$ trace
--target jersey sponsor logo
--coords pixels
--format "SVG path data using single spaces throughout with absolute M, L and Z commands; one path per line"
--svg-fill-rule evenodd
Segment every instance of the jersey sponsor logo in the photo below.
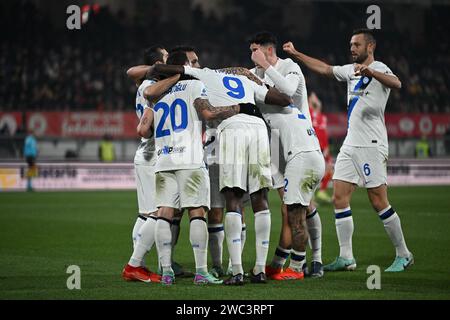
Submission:
M 166 146 L 168 145 L 164 146 L 156 152 L 158 156 L 162 155 L 179 154 L 180 154 L 185 152 L 186 148 L 185 146 L 175 147 L 177 146 Z

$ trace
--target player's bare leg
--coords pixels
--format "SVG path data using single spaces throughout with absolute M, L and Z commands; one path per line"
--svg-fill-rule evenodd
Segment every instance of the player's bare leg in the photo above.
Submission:
M 329 182 L 332 178 L 334 171 L 331 158 L 330 156 L 326 157 L 325 156 L 326 162 L 325 173 L 320 185 L 320 189 L 318 190 L 316 194 L 316 198 L 321 201 L 328 203 L 332 203 L 332 199 L 333 198 L 328 195 L 327 190 Z M 329 151 L 326 152 L 329 153 Z
M 288 268 L 282 273 L 277 274 L 272 277 L 276 280 L 299 280 L 304 278 L 303 269 L 303 265 L 305 264 L 306 252 L 306 248 L 308 240 L 308 234 L 306 224 L 306 219 L 307 207 L 303 206 L 300 204 L 287 205 L 288 213 L 288 223 L 291 230 L 292 237 L 291 238 L 292 247 L 290 264 Z
M 180 229 L 181 220 L 183 216 L 184 210 L 180 210 L 176 209 L 174 213 L 174 217 L 173 217 L 171 226 L 172 240 L 172 251 L 171 256 L 172 264 L 172 268 L 174 271 L 176 276 L 181 276 L 185 274 L 185 273 L 182 266 L 174 260 L 174 257 L 175 247 L 178 241 L 179 236 L 181 228 Z
M 373 208 L 378 214 L 391 241 L 395 248 L 396 253 L 396 257 L 392 265 L 384 271 L 391 272 L 397 272 L 402 271 L 415 262 L 412 254 L 408 249 L 403 234 L 400 218 L 390 204 L 389 204 L 387 192 L 387 185 L 382 185 L 378 187 L 367 189 L 368 196 Z
M 355 185 L 346 181 L 338 180 L 333 180 L 333 198 L 335 217 L 336 230 L 340 249 L 340 253 L 336 260 L 330 264 L 324 266 L 324 271 L 330 271 L 353 270 L 356 268 L 356 262 L 353 256 L 352 245 L 352 238 L 354 227 L 350 204 L 351 196 L 355 189 Z
M 209 243 L 209 249 L 211 256 L 212 260 L 212 264 L 211 273 L 216 277 L 220 277 L 224 275 L 222 263 L 223 249 L 223 243 L 225 235 L 223 223 L 223 208 L 211 208 L 208 213 L 208 221 Z

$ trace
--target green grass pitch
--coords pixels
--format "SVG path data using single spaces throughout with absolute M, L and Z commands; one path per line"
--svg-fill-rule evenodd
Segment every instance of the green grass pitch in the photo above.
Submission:
M 416 264 L 405 272 L 398 274 L 381 273 L 381 290 L 368 290 L 365 284 L 369 275 L 366 271 L 369 265 L 379 265 L 382 271 L 394 260 L 394 250 L 381 223 L 369 205 L 365 191 L 361 188 L 353 195 L 352 208 L 355 226 L 354 251 L 358 266 L 355 272 L 326 273 L 324 278 L 282 282 L 272 281 L 265 285 L 247 284 L 243 287 L 209 286 L 195 286 L 190 278 L 177 278 L 175 286 L 167 287 L 152 283 L 124 282 L 121 277 L 121 272 L 131 253 L 131 231 L 135 220 L 137 208 L 135 191 L 116 191 L 17 193 L 0 193 L 0 299 L 216 299 L 220 300 L 235 299 L 450 299 L 450 187 L 390 187 L 390 201 L 401 217 L 407 244 L 415 256 Z M 325 263 L 330 262 L 338 253 L 338 248 L 332 206 L 323 204 L 319 209 L 323 226 L 323 258 Z M 175 259 L 189 270 L 194 270 L 193 254 L 189 244 L 188 231 L 188 219 L 184 217 L 182 223 L 181 235 L 175 252 Z M 247 207 L 246 221 L 248 228 L 243 260 L 245 269 L 249 270 L 253 265 L 255 253 L 252 211 Z M 270 195 L 270 203 L 272 214 L 272 234 L 268 260 L 270 260 L 278 241 L 280 225 L 279 202 L 277 194 L 272 191 Z M 69 265 L 78 265 L 81 269 L 81 290 L 68 290 L 65 283 L 69 275 L 66 271 Z M 147 258 L 147 263 L 153 270 L 156 266 L 156 256 L 153 251 Z M 226 247 L 224 261 L 228 259 Z

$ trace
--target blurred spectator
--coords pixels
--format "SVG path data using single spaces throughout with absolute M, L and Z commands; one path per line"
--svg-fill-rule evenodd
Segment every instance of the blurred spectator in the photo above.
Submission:
M 114 144 L 112 141 L 112 137 L 109 135 L 105 135 L 102 141 L 100 142 L 99 149 L 98 153 L 100 161 L 105 162 L 112 162 L 116 159 L 115 153 L 115 149 Z
M 304 6 L 311 6 L 308 19 L 300 19 L 313 23 L 305 30 L 293 27 L 297 22 L 291 16 L 302 16 L 301 7 L 294 13 L 297 1 L 291 0 L 281 3 L 263 0 L 255 0 L 249 3 L 234 1 L 195 1 L 171 0 L 164 2 L 151 1 L 148 7 L 139 5 L 140 11 L 128 19 L 119 12 L 116 16 L 105 7 L 78 31 L 68 31 L 63 24 L 53 26 L 44 5 L 36 7 L 35 2 L 17 0 L 0 3 L 0 27 L 2 31 L 0 52 L 0 110 L 19 110 L 23 111 L 60 110 L 82 111 L 86 110 L 111 111 L 128 110 L 134 103 L 135 86 L 123 74 L 129 66 L 141 63 L 140 57 L 144 47 L 156 43 L 161 43 L 167 47 L 188 42 L 196 46 L 202 65 L 214 68 L 226 66 L 252 66 L 246 41 L 247 36 L 259 30 L 268 28 L 268 21 L 278 21 L 269 27 L 282 41 L 291 40 L 312 56 L 318 56 L 332 64 L 345 64 L 350 62 L 347 43 L 352 30 L 361 26 L 361 16 L 365 15 L 366 3 L 316 2 Z M 384 19 L 375 56 L 377 60 L 384 61 L 402 81 L 403 87 L 391 93 L 387 108 L 387 112 L 449 112 L 450 59 L 447 36 L 450 26 L 449 5 L 411 6 L 420 13 L 421 20 L 416 22 L 419 27 L 406 31 L 400 27 L 409 17 L 396 14 L 403 9 L 401 4 L 383 5 L 383 15 L 394 19 Z M 310 91 L 314 90 L 320 97 L 328 112 L 346 112 L 346 102 L 340 98 L 345 95 L 345 87 L 333 81 L 326 81 L 302 67 Z M 192 15 L 182 10 L 167 10 L 173 7 L 183 6 L 188 8 L 191 3 Z M 226 3 L 226 10 L 216 10 L 214 6 Z M 211 12 L 221 12 L 220 20 Z M 279 54 L 284 57 L 280 45 Z
M 426 135 L 422 135 L 421 139 L 416 142 L 415 149 L 415 154 L 416 158 L 425 159 L 430 157 L 431 156 L 431 152 L 429 143 L 427 139 Z
M 34 136 L 32 131 L 29 131 L 25 139 L 24 148 L 23 153 L 28 166 L 26 173 L 27 181 L 27 191 L 33 191 L 32 179 L 37 176 L 36 160 L 38 153 L 38 146 L 36 138 Z

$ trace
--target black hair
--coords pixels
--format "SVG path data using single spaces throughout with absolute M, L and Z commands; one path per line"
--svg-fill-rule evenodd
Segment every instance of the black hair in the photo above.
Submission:
M 169 52 L 169 53 L 182 52 L 195 52 L 195 47 L 187 45 L 180 45 L 173 47 Z
M 147 65 L 152 65 L 159 61 L 159 62 L 164 63 L 164 57 L 162 51 L 164 47 L 160 45 L 152 45 L 154 46 L 149 47 L 144 50 L 144 64 Z
M 267 31 L 263 31 L 255 34 L 251 36 L 247 40 L 249 44 L 256 43 L 254 44 L 264 45 L 268 45 L 270 44 L 276 47 L 278 42 L 276 36 L 272 33 Z
M 374 35 L 374 31 L 372 29 L 362 28 L 361 29 L 357 29 L 352 32 L 352 36 L 354 35 L 363 34 L 365 38 L 365 39 L 368 43 L 372 43 L 376 44 L 376 40 Z
M 185 65 L 185 64 L 190 61 L 188 59 L 185 51 L 177 51 L 169 54 L 169 56 L 167 60 L 167 64 L 170 65 Z

